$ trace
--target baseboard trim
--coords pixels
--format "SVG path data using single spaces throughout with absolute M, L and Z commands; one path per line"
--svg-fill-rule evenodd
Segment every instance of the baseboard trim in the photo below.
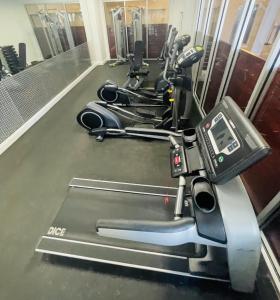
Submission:
M 72 82 L 67 86 L 58 94 L 53 98 L 41 109 L 25 123 L 12 134 L 4 141 L 0 144 L 0 155 L 3 153 L 12 145 L 29 129 L 41 119 L 53 106 L 57 103 L 69 92 L 83 79 L 93 70 L 96 66 L 105 64 L 106 60 L 102 61 L 98 61 L 92 65 L 87 69 Z

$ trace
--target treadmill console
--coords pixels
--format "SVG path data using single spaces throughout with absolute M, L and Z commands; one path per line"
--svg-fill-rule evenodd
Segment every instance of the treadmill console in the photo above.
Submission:
M 236 176 L 259 160 L 266 156 L 270 152 L 270 148 L 256 129 L 233 100 L 229 97 L 225 97 L 200 123 L 196 128 L 197 140 L 202 158 L 209 178 L 213 183 L 220 184 L 224 183 Z

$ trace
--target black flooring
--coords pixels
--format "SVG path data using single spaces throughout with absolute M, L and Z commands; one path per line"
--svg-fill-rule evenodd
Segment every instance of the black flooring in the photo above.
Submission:
M 176 181 L 170 179 L 168 144 L 163 142 L 115 139 L 108 139 L 103 143 L 98 143 L 84 132 L 75 122 L 76 113 L 89 101 L 96 99 L 96 88 L 108 78 L 116 80 L 120 83 L 124 82 L 127 66 L 112 68 L 105 66 L 99 66 L 92 72 L 68 94 L 34 126 L 0 157 L 0 224 L 1 228 L 0 239 L 0 299 L 37 299 L 146 299 L 274 299 L 273 289 L 267 271 L 262 262 L 255 292 L 251 295 L 240 294 L 232 291 L 228 285 L 149 272 L 115 267 L 96 263 L 90 263 L 41 255 L 34 252 L 38 239 L 49 227 L 65 197 L 68 183 L 72 177 L 78 177 L 160 185 L 176 185 Z M 151 78 L 158 70 L 152 65 Z

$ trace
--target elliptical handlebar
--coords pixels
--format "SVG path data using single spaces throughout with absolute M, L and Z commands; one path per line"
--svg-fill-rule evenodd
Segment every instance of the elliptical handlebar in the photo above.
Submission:
M 177 53 L 183 51 L 184 47 L 188 45 L 191 39 L 192 38 L 188 35 L 183 35 L 181 36 L 175 40 L 173 49 L 170 61 L 170 66 L 172 67 L 174 64 L 176 60 L 176 57 Z
M 173 47 L 175 40 L 176 37 L 178 33 L 177 29 L 174 27 L 171 31 L 171 33 L 167 48 L 166 58 L 170 56 L 172 52 Z
M 159 61 L 160 59 L 163 60 L 165 59 L 166 55 L 167 48 L 168 46 L 168 42 L 171 34 L 171 30 L 173 26 L 171 25 L 169 25 L 167 30 L 166 32 L 165 41 L 163 46 L 159 57 L 158 56 Z
M 167 77 L 167 72 L 169 64 L 169 56 L 166 60 L 165 67 L 163 73 L 163 79 L 167 82 L 169 82 L 169 79 Z
M 169 64 L 171 67 L 171 69 L 174 64 L 176 59 L 176 56 L 179 48 L 179 44 L 178 43 L 174 43 L 176 44 L 174 45 L 172 54 L 169 61 L 169 58 L 167 59 L 168 61 L 166 61 L 166 62 L 167 68 Z

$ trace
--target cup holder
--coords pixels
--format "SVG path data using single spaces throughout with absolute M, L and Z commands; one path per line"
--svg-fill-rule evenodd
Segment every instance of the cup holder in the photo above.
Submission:
M 183 130 L 183 139 L 186 143 L 190 143 L 196 140 L 196 132 L 194 128 L 188 128 L 190 129 Z
M 204 213 L 210 213 L 214 211 L 216 207 L 216 200 L 211 187 L 207 179 L 203 178 L 198 178 L 193 181 L 192 188 L 192 193 L 194 201 L 195 204 L 198 209 Z

